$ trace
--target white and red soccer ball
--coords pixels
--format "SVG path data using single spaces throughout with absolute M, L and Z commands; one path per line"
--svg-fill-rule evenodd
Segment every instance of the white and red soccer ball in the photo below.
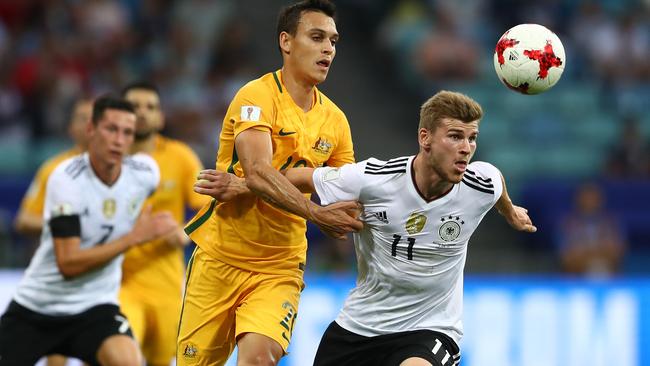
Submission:
M 509 88 L 523 94 L 536 94 L 544 92 L 556 84 L 560 78 L 566 63 L 563 45 L 557 35 L 545 27 L 537 24 L 520 24 L 510 29 L 503 34 L 496 45 L 494 55 L 494 66 L 499 79 Z

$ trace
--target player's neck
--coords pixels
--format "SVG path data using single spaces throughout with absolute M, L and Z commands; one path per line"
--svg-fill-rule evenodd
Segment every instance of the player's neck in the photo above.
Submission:
M 133 144 L 131 149 L 131 153 L 135 154 L 136 153 L 145 153 L 150 154 L 154 151 L 156 144 L 158 133 L 151 133 L 147 138 L 140 140 L 136 140 Z
M 108 186 L 112 186 L 116 182 L 119 177 L 121 170 L 121 164 L 117 164 L 113 165 L 103 162 L 96 158 L 93 154 L 89 154 L 89 159 L 91 167 L 94 173 L 104 184 Z
M 418 154 L 415 158 L 412 164 L 412 171 L 414 183 L 420 194 L 428 201 L 432 201 L 447 194 L 453 187 L 452 183 L 445 180 L 426 162 L 422 154 Z
M 308 112 L 313 107 L 313 92 L 315 85 L 298 78 L 284 67 L 281 74 L 282 81 L 289 94 L 293 100 L 304 112 Z

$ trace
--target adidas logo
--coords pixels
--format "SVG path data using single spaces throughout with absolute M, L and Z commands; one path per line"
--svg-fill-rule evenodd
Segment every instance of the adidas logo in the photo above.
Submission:
M 379 212 L 374 212 L 370 214 L 380 221 L 386 224 L 390 223 L 389 222 L 387 216 L 386 211 L 383 211 Z
M 511 52 L 509 55 L 509 60 L 512 61 L 516 61 L 518 58 L 517 54 L 515 52 Z

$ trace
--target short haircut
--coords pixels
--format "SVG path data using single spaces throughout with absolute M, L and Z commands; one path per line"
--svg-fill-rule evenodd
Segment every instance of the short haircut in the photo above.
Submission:
M 443 118 L 450 118 L 460 120 L 467 123 L 479 120 L 483 117 L 483 111 L 480 105 L 473 99 L 463 94 L 449 91 L 440 91 L 430 98 L 421 106 L 419 128 L 425 128 L 433 132 Z
M 110 95 L 106 95 L 100 97 L 96 99 L 93 105 L 92 120 L 93 124 L 97 125 L 98 121 L 102 119 L 106 110 L 111 109 L 121 110 L 135 114 L 135 110 L 132 104 L 124 99 L 120 98 Z
M 139 80 L 141 81 L 138 81 L 132 82 L 123 87 L 121 91 L 121 96 L 125 98 L 127 93 L 132 90 L 139 89 L 145 90 L 153 92 L 160 97 L 160 93 L 158 87 L 154 84 L 150 82 Z
M 279 41 L 279 37 L 282 32 L 286 32 L 292 36 L 296 35 L 298 24 L 302 16 L 303 12 L 320 12 L 332 18 L 336 21 L 336 6 L 328 0 L 305 0 L 298 3 L 282 8 L 278 16 L 276 37 Z

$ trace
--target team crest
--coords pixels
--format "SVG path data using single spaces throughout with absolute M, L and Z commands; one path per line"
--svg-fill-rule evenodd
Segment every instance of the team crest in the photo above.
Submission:
M 102 211 L 104 216 L 108 219 L 110 219 L 115 215 L 116 211 L 116 203 L 115 199 L 110 198 L 112 199 L 107 199 L 103 201 Z
M 325 155 L 329 154 L 332 148 L 332 144 L 325 139 L 326 138 L 319 137 L 312 148 L 313 149 L 317 152 Z
M 414 212 L 408 217 L 405 228 L 408 233 L 412 235 L 421 232 L 426 224 L 427 218 L 426 216 L 418 212 Z
M 190 360 L 196 358 L 198 351 L 197 346 L 192 343 L 187 343 L 184 348 L 183 353 L 183 357 Z
M 449 216 L 441 218 L 442 224 L 439 230 L 439 235 L 442 240 L 446 242 L 453 241 L 457 239 L 460 235 L 461 231 L 461 227 L 464 223 L 459 216 L 455 216 L 449 215 Z

